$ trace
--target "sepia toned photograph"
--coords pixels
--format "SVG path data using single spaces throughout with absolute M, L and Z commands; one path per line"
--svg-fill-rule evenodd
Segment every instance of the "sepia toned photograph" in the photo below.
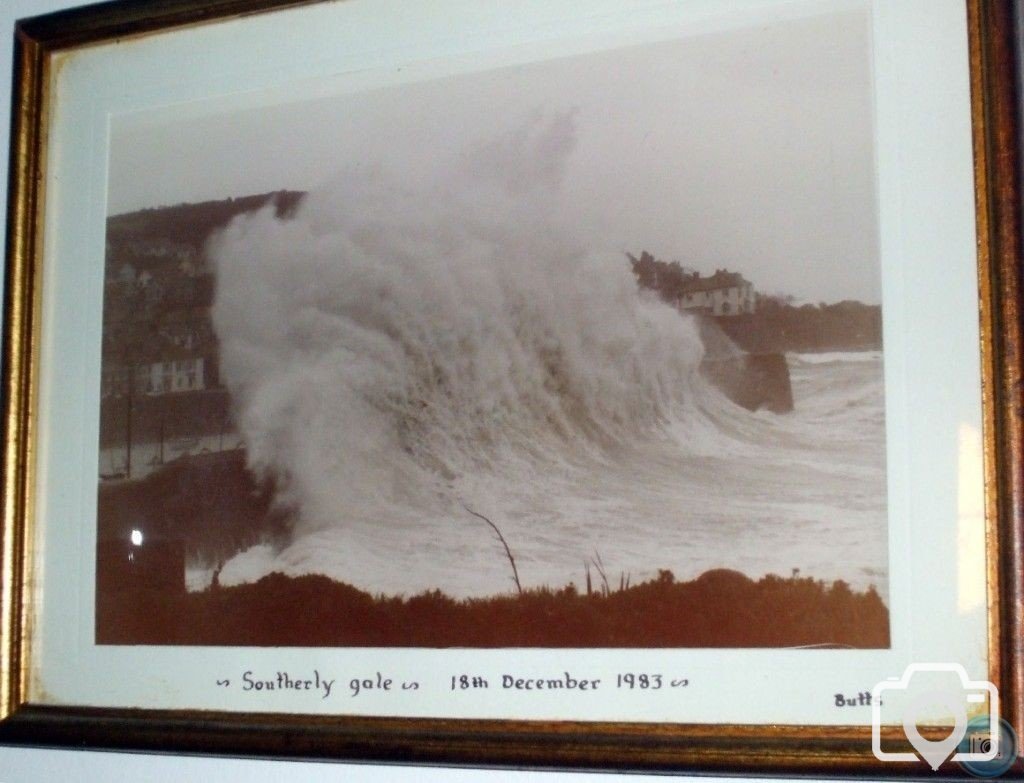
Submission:
M 826 13 L 438 77 L 426 70 L 299 100 L 238 107 L 196 103 L 110 118 L 97 485 L 96 643 L 123 645 L 477 648 L 890 648 L 884 352 L 869 15 L 856 4 Z

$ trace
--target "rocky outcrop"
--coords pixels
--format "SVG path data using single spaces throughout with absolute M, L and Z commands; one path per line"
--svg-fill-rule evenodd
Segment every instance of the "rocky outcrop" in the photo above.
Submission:
M 788 413 L 794 409 L 793 396 L 788 367 L 785 356 L 779 353 L 743 354 L 705 359 L 701 365 L 701 373 L 731 401 L 751 411 L 765 409 L 775 413 Z
M 786 413 L 793 410 L 794 405 L 788 365 L 784 354 L 776 352 L 760 352 L 748 353 L 739 347 L 721 327 L 719 320 L 698 315 L 697 324 L 705 352 L 701 367 L 701 373 L 731 401 L 751 411 L 766 409 L 775 413 Z

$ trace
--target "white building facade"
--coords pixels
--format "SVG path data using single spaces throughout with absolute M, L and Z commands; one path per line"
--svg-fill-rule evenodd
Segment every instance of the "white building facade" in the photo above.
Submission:
M 739 273 L 731 273 L 725 270 L 717 270 L 714 275 L 704 278 L 695 275 L 684 283 L 677 301 L 679 308 L 683 310 L 696 311 L 713 316 L 735 316 L 754 312 L 756 305 L 755 293 L 752 284 Z

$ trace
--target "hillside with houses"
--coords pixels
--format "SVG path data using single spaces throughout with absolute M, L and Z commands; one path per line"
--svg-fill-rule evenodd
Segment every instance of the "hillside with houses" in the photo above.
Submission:
M 205 250 L 210 237 L 237 215 L 254 211 L 270 204 L 282 215 L 294 209 L 303 193 L 285 191 L 241 198 L 144 210 L 108 218 L 104 290 L 100 448 L 100 474 L 109 477 L 138 478 L 179 455 L 232 448 L 238 443 L 230 417 L 230 403 L 219 374 L 219 349 L 210 314 L 214 293 L 214 274 Z
M 638 256 L 626 254 L 640 287 L 657 292 L 663 300 L 682 311 L 704 316 L 714 322 L 740 349 L 752 353 L 771 353 L 882 350 L 882 315 L 880 306 L 849 300 L 839 302 L 795 305 L 786 298 L 758 293 L 742 274 L 722 268 L 707 277 L 677 261 L 666 262 L 659 260 L 645 250 Z

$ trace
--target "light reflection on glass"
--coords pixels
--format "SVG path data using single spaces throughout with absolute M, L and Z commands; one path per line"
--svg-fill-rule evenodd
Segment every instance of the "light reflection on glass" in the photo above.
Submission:
M 986 540 L 983 459 L 983 443 L 980 429 L 962 422 L 959 428 L 957 507 L 957 533 L 958 611 L 962 614 L 984 608 L 986 603 L 986 581 L 985 544 Z

